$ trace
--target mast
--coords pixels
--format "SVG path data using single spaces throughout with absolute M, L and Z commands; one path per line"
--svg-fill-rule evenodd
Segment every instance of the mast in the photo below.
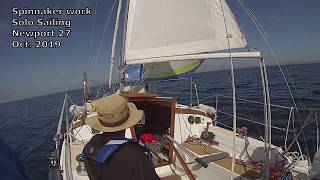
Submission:
M 122 1 L 123 0 L 119 0 L 118 6 L 116 19 L 114 31 L 113 38 L 112 47 L 110 63 L 109 76 L 109 80 L 108 84 L 109 90 L 111 89 L 112 81 L 112 76 L 114 64 L 115 54 L 115 50 L 117 41 L 117 37 L 119 24 L 119 18 L 121 13 Z
M 123 37 L 121 58 L 120 69 L 120 84 L 119 82 L 120 88 L 120 92 L 122 92 L 124 91 L 125 75 L 125 64 L 126 66 L 125 57 L 125 47 L 126 39 L 127 23 L 128 16 L 129 4 L 130 0 L 127 0 L 126 3 L 125 18 L 124 22 Z

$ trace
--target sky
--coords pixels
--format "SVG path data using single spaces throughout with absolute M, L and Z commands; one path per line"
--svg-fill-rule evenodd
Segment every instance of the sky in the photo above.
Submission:
M 31 1 L 23 0 L 0 0 L 0 103 L 58 92 L 81 88 L 82 82 L 82 73 L 86 71 L 91 84 L 106 83 L 108 76 L 112 37 L 117 6 L 114 0 L 54 0 L 35 0 Z M 314 63 L 320 62 L 319 35 L 320 29 L 319 16 L 320 0 L 245 0 L 245 2 L 265 29 L 268 38 L 281 64 Z M 247 15 L 236 0 L 227 0 L 240 26 L 246 37 L 250 47 L 255 47 L 261 50 L 269 65 L 276 64 L 268 52 L 265 44 Z M 92 15 L 84 15 L 70 16 L 64 14 L 60 16 L 16 16 L 11 14 L 14 7 L 22 9 L 27 8 L 76 9 L 90 8 Z M 40 30 L 47 31 L 51 30 L 70 29 L 71 31 L 68 37 L 32 38 L 22 38 L 12 37 L 12 29 L 27 30 Z M 26 26 L 12 26 L 12 19 L 23 20 L 27 19 L 35 21 L 40 18 L 57 18 L 71 21 L 71 28 L 60 26 L 48 27 Z M 36 40 L 54 41 L 59 40 L 62 45 L 58 48 L 13 48 L 11 43 L 16 40 L 23 43 L 26 39 L 34 44 Z M 206 61 L 199 71 L 218 70 L 226 68 L 226 63 L 222 61 Z M 236 63 L 236 67 L 249 67 L 258 65 L 247 60 Z M 119 57 L 119 48 L 116 56 Z

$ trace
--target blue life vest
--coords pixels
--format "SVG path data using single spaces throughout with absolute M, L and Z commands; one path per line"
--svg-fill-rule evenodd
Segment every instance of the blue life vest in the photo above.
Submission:
M 152 156 L 149 150 L 139 141 L 122 137 L 112 137 L 112 139 L 108 141 L 105 145 L 101 147 L 94 158 L 95 161 L 100 163 L 102 164 L 108 161 L 111 156 L 121 147 L 126 144 L 131 143 L 140 145 L 143 149 L 146 154 L 149 161 L 152 162 Z M 82 153 L 83 154 L 85 158 L 87 158 L 89 153 L 89 149 L 86 145 Z

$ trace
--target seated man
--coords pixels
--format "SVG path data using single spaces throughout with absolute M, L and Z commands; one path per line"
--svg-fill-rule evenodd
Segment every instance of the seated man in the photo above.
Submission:
M 134 103 L 128 102 L 126 98 L 118 95 L 112 95 L 97 100 L 93 102 L 93 107 L 97 115 L 85 118 L 85 123 L 93 128 L 104 133 L 95 135 L 86 145 L 83 151 L 83 154 L 85 158 L 85 162 L 88 175 L 91 180 L 101 180 L 105 179 L 112 180 L 151 180 L 160 179 L 154 169 L 152 162 L 146 157 L 146 149 L 131 139 L 124 139 L 125 129 L 133 126 L 140 121 L 143 115 L 143 111 L 137 109 Z

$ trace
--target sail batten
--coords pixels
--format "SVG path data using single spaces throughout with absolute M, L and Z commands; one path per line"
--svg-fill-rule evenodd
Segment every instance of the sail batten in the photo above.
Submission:
M 199 54 L 224 50 L 229 48 L 227 38 L 229 36 L 230 48 L 241 48 L 246 47 L 247 43 L 230 9 L 225 0 L 130 0 L 126 38 L 126 47 L 125 58 L 127 64 L 136 64 L 137 61 L 144 61 L 153 60 L 156 56 L 158 59 L 179 56 L 187 54 Z M 229 28 L 227 36 L 225 27 Z

